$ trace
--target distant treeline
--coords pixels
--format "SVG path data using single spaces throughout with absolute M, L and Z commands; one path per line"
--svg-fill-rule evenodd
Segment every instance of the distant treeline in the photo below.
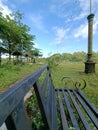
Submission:
M 58 53 L 53 55 L 48 58 L 48 60 L 52 62 L 53 61 L 55 60 L 55 62 L 67 61 L 72 62 L 85 62 L 87 59 L 87 53 L 82 51 L 83 52 L 74 52 L 73 54 L 69 53 L 65 53 L 61 54 Z M 98 62 L 98 52 L 93 52 L 92 59 L 96 62 Z

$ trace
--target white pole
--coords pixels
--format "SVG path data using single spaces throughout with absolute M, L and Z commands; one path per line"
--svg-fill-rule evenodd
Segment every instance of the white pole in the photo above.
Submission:
M 92 12 L 92 0 L 90 0 L 90 15 Z

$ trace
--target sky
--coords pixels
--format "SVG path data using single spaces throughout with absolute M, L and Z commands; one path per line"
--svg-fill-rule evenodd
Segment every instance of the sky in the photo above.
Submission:
M 87 17 L 90 13 L 90 0 L 0 0 L 0 11 L 5 15 L 14 12 L 18 10 L 23 14 L 23 18 L 22 22 L 28 25 L 31 29 L 30 33 L 36 36 L 35 40 L 34 41 L 35 45 L 34 47 L 41 49 L 41 53 L 42 52 L 44 57 L 50 56 L 56 53 L 73 53 L 79 51 L 83 51 L 87 52 L 88 47 L 88 22 Z M 98 51 L 98 24 L 98 0 L 92 0 L 92 12 L 95 16 L 94 15 L 93 34 L 93 51 Z

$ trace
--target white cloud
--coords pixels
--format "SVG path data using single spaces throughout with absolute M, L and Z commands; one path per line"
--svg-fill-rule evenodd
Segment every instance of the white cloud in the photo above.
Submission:
M 84 23 L 86 24 L 83 24 L 78 28 L 75 30 L 74 31 L 74 37 L 77 38 L 82 37 L 83 38 L 87 38 L 88 36 L 88 23 Z M 98 30 L 98 21 L 94 23 L 93 26 L 93 34 L 96 34 Z
M 39 14 L 32 14 L 31 19 L 33 23 L 34 26 L 40 30 L 44 31 L 45 33 L 49 32 L 45 29 L 43 22 L 43 16 Z
M 51 10 L 49 11 L 60 17 L 66 18 L 70 18 L 71 16 L 72 14 L 74 18 L 73 20 L 75 21 L 76 20 L 80 20 L 86 17 L 90 12 L 90 0 L 58 0 L 60 1 L 53 0 L 51 4 L 49 9 Z M 92 0 L 92 14 L 94 11 L 94 13 L 98 12 L 98 0 Z M 78 13 L 77 11 L 78 9 Z
M 93 26 L 94 30 L 94 34 L 96 34 L 98 31 L 98 22 L 97 20 L 94 24 L 94 28 Z
M 79 0 L 79 4 L 81 11 L 80 10 L 80 15 L 75 17 L 74 18 L 74 22 L 76 20 L 80 20 L 84 18 L 90 14 L 90 0 L 89 1 L 87 0 Z M 98 9 L 98 0 L 93 0 L 92 3 L 92 13 L 97 13 L 98 11 L 97 7 Z
M 59 1 L 55 0 L 52 0 L 52 2 L 49 8 L 50 12 L 60 17 L 64 17 L 65 19 L 66 16 L 66 12 L 65 14 L 66 10 L 66 6 L 65 8 L 66 4 L 70 1 L 68 0 L 57 0 Z
M 78 3 L 80 5 L 78 5 L 80 9 L 79 14 L 80 15 L 75 15 L 73 20 L 76 21 L 76 20 L 80 20 L 84 18 L 89 14 L 90 6 L 89 1 L 88 0 L 84 1 L 86 0 L 79 0 Z
M 0 3 L 0 10 L 3 14 L 5 16 L 12 13 L 12 12 L 5 3 L 6 3 L 7 0 L 1 0 Z
M 70 29 L 65 29 L 61 27 L 55 27 L 52 29 L 54 29 L 56 37 L 55 38 L 52 43 L 52 44 L 56 44 L 57 45 L 62 43 L 67 37 L 67 33 L 69 30 Z
M 85 38 L 87 38 L 88 34 L 88 24 L 86 23 L 87 24 L 83 24 L 78 28 L 74 31 L 74 37 L 76 38 L 80 37 Z
M 34 43 L 34 47 L 37 48 L 39 46 L 38 43 Z
M 90 13 L 90 1 L 80 0 L 79 0 L 79 4 L 81 9 L 81 12 L 79 16 L 75 17 L 74 16 L 74 21 L 78 20 L 82 20 L 82 19 L 87 17 Z M 82 24 L 77 28 L 74 30 L 74 37 L 77 38 L 82 37 L 83 38 L 87 38 L 88 36 L 88 21 L 85 22 L 87 23 Z M 97 11 L 98 5 L 98 0 L 94 0 L 93 2 L 92 0 L 92 14 L 94 11 L 95 14 L 93 28 L 93 34 L 96 34 L 98 31 L 98 9 Z

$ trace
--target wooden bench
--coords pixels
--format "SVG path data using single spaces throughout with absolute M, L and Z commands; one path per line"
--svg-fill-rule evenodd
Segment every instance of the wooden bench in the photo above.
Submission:
M 32 129 L 30 124 L 29 121 L 26 110 L 24 106 L 24 98 L 26 94 L 32 87 L 34 88 L 40 109 L 46 128 L 46 130 L 60 130 L 58 129 L 64 130 L 68 130 L 73 128 L 73 130 L 97 130 L 98 128 L 98 111 L 88 100 L 81 92 L 81 90 L 77 88 L 81 86 L 80 82 L 75 82 L 74 86 L 76 87 L 74 88 L 70 88 L 66 87 L 62 88 L 54 88 L 54 87 L 48 64 L 34 73 L 29 76 L 19 83 L 13 86 L 12 88 L 0 95 L 0 127 L 5 121 L 6 126 L 8 130 L 30 130 Z M 63 76 L 62 81 L 67 87 L 66 78 L 69 79 L 73 77 L 70 77 L 64 77 Z M 83 80 L 84 85 L 82 89 L 85 88 L 86 84 L 85 80 Z M 74 77 L 75 78 L 77 79 L 77 77 Z

